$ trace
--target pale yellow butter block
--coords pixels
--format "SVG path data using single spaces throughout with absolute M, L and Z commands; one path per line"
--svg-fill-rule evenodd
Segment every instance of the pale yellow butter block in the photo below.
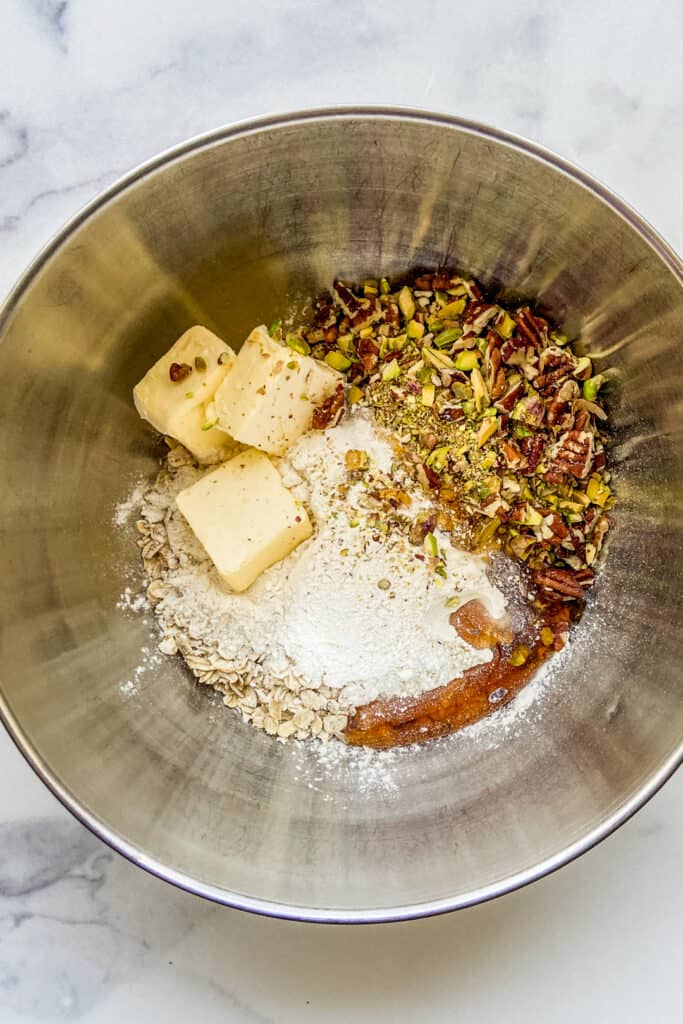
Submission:
M 283 484 L 279 474 L 266 455 L 250 448 L 226 462 L 177 495 L 177 505 L 219 572 L 234 591 L 244 591 L 267 568 L 285 557 L 312 534 L 312 527 L 305 508 L 298 503 Z
M 251 445 L 273 455 L 282 455 L 301 436 L 310 429 L 315 408 L 332 395 L 343 380 L 342 375 L 324 363 L 305 355 L 301 355 L 273 340 L 263 325 L 253 330 L 238 353 L 230 373 L 216 391 L 215 402 L 220 428 L 242 443 Z
M 236 357 L 232 349 L 208 329 L 198 325 L 185 332 L 164 356 L 159 359 L 136 386 L 133 393 L 134 402 L 139 415 L 150 423 L 161 433 L 174 438 L 186 447 L 203 463 L 216 461 L 231 448 L 231 441 L 217 425 L 208 429 L 205 406 L 212 401 L 217 389 L 233 366 Z M 171 368 L 174 363 L 191 370 L 177 382 L 171 378 Z

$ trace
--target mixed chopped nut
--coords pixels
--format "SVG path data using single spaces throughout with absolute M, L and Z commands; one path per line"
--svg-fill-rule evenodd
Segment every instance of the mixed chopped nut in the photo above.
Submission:
M 340 281 L 317 301 L 312 323 L 284 337 L 280 322 L 270 329 L 296 351 L 309 352 L 341 372 L 347 380 L 346 402 L 364 404 L 398 437 L 409 465 L 438 508 L 453 510 L 472 549 L 496 546 L 525 563 L 539 596 L 553 602 L 581 602 L 594 579 L 594 566 L 609 527 L 613 498 L 606 463 L 604 428 L 606 413 L 599 401 L 604 375 L 594 373 L 590 357 L 577 355 L 565 336 L 526 304 L 511 309 L 487 300 L 475 281 L 445 271 L 418 274 L 411 283 L 393 287 L 386 278 L 365 280 L 358 289 Z M 316 412 L 316 429 L 338 422 L 345 408 L 341 389 Z M 349 453 L 349 471 L 363 472 L 361 453 Z M 417 521 L 412 530 L 423 545 L 430 530 Z M 514 655 L 522 665 L 524 650 Z

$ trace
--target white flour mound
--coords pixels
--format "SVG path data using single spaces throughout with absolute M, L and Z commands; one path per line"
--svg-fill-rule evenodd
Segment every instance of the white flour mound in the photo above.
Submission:
M 289 569 L 282 589 L 283 615 L 279 632 L 280 643 L 295 671 L 308 679 L 340 690 L 343 703 L 358 706 L 384 695 L 414 695 L 452 680 L 469 667 L 491 660 L 490 650 L 476 650 L 462 641 L 448 621 L 453 607 L 446 608 L 446 600 L 460 594 L 462 602 L 476 597 L 484 602 L 494 618 L 504 614 L 504 597 L 487 579 L 484 560 L 454 548 L 445 534 L 435 534 L 440 548 L 445 555 L 448 575 L 446 582 L 435 576 L 403 534 L 373 538 L 361 526 L 352 527 L 346 514 L 336 509 L 329 495 L 345 478 L 344 453 L 349 449 L 364 449 L 379 470 L 389 471 L 393 452 L 370 419 L 356 413 L 336 428 L 303 438 L 289 456 L 288 463 L 306 480 L 319 532 Z M 363 497 L 361 483 L 350 491 L 346 503 L 352 510 Z M 413 494 L 415 510 L 420 507 L 421 495 Z
M 489 650 L 476 650 L 462 641 L 448 621 L 454 605 L 446 606 L 447 599 L 460 595 L 462 601 L 479 597 L 496 618 L 504 612 L 504 597 L 487 579 L 484 560 L 454 548 L 445 534 L 435 534 L 447 564 L 447 580 L 438 579 L 402 533 L 376 534 L 364 522 L 354 523 L 353 510 L 363 503 L 364 484 L 357 481 L 345 497 L 337 489 L 348 480 L 344 457 L 349 448 L 367 451 L 373 469 L 388 473 L 394 453 L 370 419 L 359 413 L 347 417 L 338 427 L 304 436 L 278 466 L 285 482 L 310 507 L 316 527 L 314 537 L 267 571 L 245 593 L 233 594 L 223 585 L 173 501 L 177 491 L 198 479 L 202 471 L 188 465 L 161 478 L 156 487 L 167 504 L 165 527 L 177 564 L 164 575 L 164 596 L 157 611 L 165 633 L 174 634 L 179 646 L 192 646 L 192 641 L 204 641 L 239 670 L 258 662 L 259 676 L 281 680 L 291 673 L 311 691 L 324 686 L 339 692 L 339 702 L 350 707 L 365 704 L 381 695 L 414 695 L 447 682 L 492 657 Z M 422 496 L 415 493 L 411 514 L 421 507 Z

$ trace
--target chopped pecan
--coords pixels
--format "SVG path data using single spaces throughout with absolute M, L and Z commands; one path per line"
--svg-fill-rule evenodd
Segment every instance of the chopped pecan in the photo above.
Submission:
M 549 425 L 558 430 L 570 430 L 574 424 L 573 402 L 578 394 L 578 386 L 574 380 L 566 380 L 559 389 L 555 398 L 548 407 L 547 417 Z
M 438 417 L 441 422 L 454 422 L 459 421 L 465 418 L 465 412 L 458 406 L 446 406 L 438 411 Z
M 327 292 L 320 296 L 316 304 L 314 312 L 314 322 L 316 326 L 324 329 L 333 325 L 336 323 L 336 316 L 332 301 L 332 296 Z
M 559 368 L 542 373 L 539 373 L 535 380 L 535 387 L 547 397 L 552 396 L 563 382 L 566 381 L 569 375 L 561 366 Z
M 368 300 L 362 300 L 356 297 L 351 290 L 342 281 L 336 281 L 333 287 L 334 295 L 343 312 L 352 320 L 363 308 L 367 308 L 371 305 Z
M 562 541 L 569 537 L 570 533 L 569 529 L 559 514 L 555 512 L 551 512 L 543 516 L 543 522 L 540 528 L 542 539 L 557 542 Z
M 596 553 L 600 551 L 605 537 L 610 528 L 610 522 L 607 516 L 603 515 L 597 519 L 591 535 L 591 542 L 594 546 L 596 550 Z
M 519 309 L 514 317 L 520 330 L 521 334 L 525 336 L 535 349 L 540 349 L 547 344 L 548 330 L 548 322 L 534 315 L 528 306 Z
M 585 590 L 592 584 L 594 577 L 593 571 L 589 569 L 576 571 L 571 569 L 545 568 L 534 573 L 533 578 L 534 583 L 542 590 L 554 596 L 559 594 L 563 600 L 572 599 L 579 600 L 583 598 Z
M 400 310 L 397 304 L 393 302 L 390 302 L 384 312 L 384 317 L 387 324 L 394 327 L 399 327 L 401 322 Z
M 501 365 L 502 361 L 500 351 L 496 348 L 492 349 L 489 347 L 486 352 L 485 360 L 487 373 L 486 380 L 489 393 L 491 397 L 494 401 L 500 398 L 505 394 L 507 386 L 507 379 Z
M 336 426 L 340 421 L 344 413 L 345 407 L 345 403 L 344 388 L 343 384 L 339 384 L 337 388 L 333 394 L 316 408 L 313 413 L 312 424 L 313 429 L 323 430 L 329 427 Z
M 574 430 L 585 431 L 589 429 L 591 425 L 590 414 L 585 410 L 579 410 L 575 413 L 573 427 Z
M 432 290 L 432 275 L 428 274 L 422 274 L 414 278 L 414 287 L 419 290 L 426 291 Z
M 524 386 L 520 381 L 510 387 L 500 399 L 494 403 L 496 408 L 505 412 L 511 412 L 519 399 L 523 396 Z
M 361 338 L 358 344 L 358 353 L 359 359 L 363 366 L 366 373 L 371 373 L 378 365 L 380 348 L 369 338 Z
M 364 326 L 368 326 L 378 320 L 384 315 L 381 307 L 377 301 L 363 300 L 363 307 L 352 318 L 351 324 L 354 328 L 359 329 Z
M 482 302 L 471 301 L 468 306 L 464 318 L 464 323 L 469 326 L 471 331 L 475 334 L 479 334 L 498 312 L 498 306 Z
M 503 342 L 500 350 L 503 361 L 508 364 L 520 366 L 529 360 L 534 355 L 535 349 L 531 346 L 526 338 L 522 336 L 513 336 Z
M 526 460 L 522 452 L 513 443 L 506 441 L 500 441 L 499 446 L 500 450 L 505 460 L 507 467 L 513 470 L 519 470 L 525 466 Z
M 594 441 L 593 435 L 586 431 L 570 430 L 562 435 L 551 453 L 552 468 L 562 473 L 568 474 L 580 479 L 586 478 L 592 470 Z
M 530 475 L 534 474 L 540 462 L 544 452 L 545 444 L 545 439 L 542 433 L 533 435 L 519 439 L 519 446 L 526 461 L 526 465 L 524 469 L 525 474 Z
M 576 365 L 576 361 L 571 352 L 558 346 L 549 346 L 542 351 L 539 358 L 539 369 L 542 374 L 563 370 L 567 376 L 573 371 Z
M 451 287 L 451 279 L 448 273 L 441 271 L 433 275 L 431 284 L 433 289 L 444 291 Z

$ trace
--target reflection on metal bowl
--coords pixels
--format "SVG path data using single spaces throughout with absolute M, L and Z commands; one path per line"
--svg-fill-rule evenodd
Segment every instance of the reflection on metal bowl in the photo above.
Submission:
M 653 231 L 608 191 L 544 151 L 490 129 L 435 115 L 368 109 L 313 112 L 232 127 L 184 145 L 132 173 L 75 219 L 36 261 L 10 298 L 2 314 L 0 352 L 4 375 L 2 418 L 2 711 L 19 748 L 61 800 L 114 847 L 163 878 L 217 900 L 248 909 L 313 920 L 367 921 L 424 915 L 474 903 L 533 880 L 588 848 L 636 810 L 674 770 L 683 749 L 681 614 L 683 447 L 683 267 Z M 619 386 L 612 392 L 613 465 L 619 504 L 606 563 L 568 650 L 560 655 L 536 705 L 511 721 L 505 708 L 482 729 L 393 754 L 372 777 L 358 758 L 325 765 L 313 747 L 279 744 L 246 725 L 193 685 L 177 659 L 162 659 L 130 687 L 143 647 L 154 648 L 154 622 L 116 606 L 123 587 L 134 584 L 135 560 L 131 537 L 112 523 L 112 508 L 138 478 L 154 474 L 157 451 L 131 405 L 131 386 L 189 324 L 202 322 L 234 344 L 289 302 L 313 294 L 338 274 L 354 279 L 442 263 L 473 273 L 495 293 L 535 299 L 571 333 L 580 331 L 592 358 L 618 368 Z

